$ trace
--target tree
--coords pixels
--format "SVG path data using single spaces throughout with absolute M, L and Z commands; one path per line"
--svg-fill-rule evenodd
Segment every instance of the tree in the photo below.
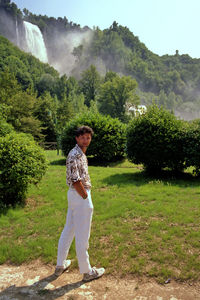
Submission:
M 41 133 L 45 136 L 45 141 L 52 142 L 52 141 L 56 141 L 56 119 L 57 103 L 56 99 L 52 98 L 49 92 L 45 92 L 41 97 L 37 98 L 36 108 L 35 109 L 34 114 L 41 123 L 42 129 Z
M 64 96 L 65 95 L 67 94 L 67 77 L 65 74 L 59 78 L 56 83 L 56 94 L 59 100 L 61 100 Z
M 95 100 L 96 96 L 97 96 L 101 81 L 101 78 L 94 65 L 91 65 L 90 68 L 82 73 L 82 77 L 80 81 L 79 80 L 80 90 L 84 95 L 85 97 L 85 103 L 88 107 L 90 106 L 90 102 L 91 100 Z
M 165 109 L 167 106 L 167 96 L 163 90 L 161 90 L 161 91 L 158 98 L 158 102 L 159 106 L 163 106 Z
M 21 90 L 21 86 L 18 83 L 15 76 L 13 76 L 15 75 L 10 73 L 8 68 L 6 68 L 4 72 L 1 73 L 0 80 L 0 102 L 5 104 L 9 105 L 9 100 L 10 98 Z
M 17 81 L 14 75 L 10 73 L 6 70 L 0 78 L 0 97 L 1 109 L 6 108 L 5 113 L 6 113 L 5 117 L 6 117 L 8 123 L 12 124 L 15 130 L 20 131 L 26 133 L 30 133 L 37 139 L 42 139 L 41 129 L 41 124 L 39 120 L 33 115 L 36 103 L 36 97 L 31 90 L 23 91 L 22 88 Z
M 104 81 L 105 82 L 110 81 L 117 77 L 118 76 L 116 72 L 110 71 L 108 71 L 105 76 Z
M 44 151 L 34 142 L 33 138 L 29 135 L 16 133 L 12 130 L 11 132 L 0 138 L 0 204 L 0 208 L 7 206 L 14 205 L 17 203 L 22 203 L 25 199 L 27 190 L 30 183 L 38 183 L 41 179 L 45 172 L 47 168 L 47 162 Z
M 174 92 L 170 92 L 167 98 L 167 109 L 174 111 L 175 108 L 177 103 L 176 98 L 176 96 Z
M 173 170 L 182 170 L 184 167 L 184 162 L 183 143 L 182 136 L 184 125 L 182 121 L 176 119 L 176 117 L 168 111 L 163 108 L 164 107 L 158 108 L 156 105 L 149 107 L 147 112 L 139 117 L 135 118 L 129 123 L 127 131 L 127 142 L 126 149 L 129 160 L 137 164 L 143 164 L 150 172 L 159 171 L 164 168 L 167 167 Z
M 24 7 L 23 12 L 25 17 L 28 17 L 30 14 L 29 10 L 25 8 Z
M 88 107 L 83 103 L 85 102 L 84 95 L 82 94 L 71 94 L 69 97 L 70 102 L 71 102 L 74 113 L 76 115 L 80 113 L 83 113 L 88 111 Z M 92 102 L 91 100 L 91 104 L 92 106 Z
M 43 74 L 40 79 L 37 85 L 37 89 L 39 93 L 39 95 L 42 95 L 43 93 L 48 91 L 49 92 L 52 94 L 53 94 L 55 88 L 56 82 L 55 78 L 51 75 L 49 74 Z
M 78 81 L 73 77 L 71 75 L 66 82 L 66 93 L 67 97 L 68 97 L 73 94 L 77 94 L 76 95 L 80 94 L 79 89 Z
M 110 80 L 101 85 L 101 86 L 98 99 L 99 107 L 99 111 L 105 115 L 109 115 L 114 118 L 119 118 L 121 121 L 126 122 L 127 120 L 126 110 L 126 106 L 128 103 L 131 104 L 139 104 L 139 99 L 135 92 L 137 86 L 137 82 L 133 79 L 130 77 L 122 76 L 124 77 L 117 76 L 119 75 L 115 76 Z
M 88 147 L 87 154 L 88 156 L 92 156 L 102 163 L 108 161 L 113 161 L 124 157 L 126 137 L 126 125 L 121 122 L 117 119 L 114 119 L 109 116 L 104 116 L 96 112 L 97 113 L 90 111 L 90 112 L 79 115 L 73 119 L 69 122 L 67 124 L 63 131 L 61 138 L 61 143 L 63 152 L 66 156 L 75 143 L 74 132 L 77 128 L 84 124 L 92 128 L 94 132 L 93 138 L 89 148 Z
M 6 8 L 10 7 L 10 4 L 11 0 L 0 0 L 0 7 L 2 7 Z
M 79 46 L 74 48 L 72 53 L 77 59 L 77 61 L 78 63 L 82 55 L 83 51 L 83 45 L 79 45 Z
M 42 128 L 41 127 L 41 122 L 34 116 L 34 112 L 36 103 L 36 99 L 33 94 L 27 92 L 21 91 L 20 91 L 11 98 L 10 101 L 11 108 L 10 109 L 10 113 L 7 118 L 7 122 L 11 124 L 12 124 L 15 129 L 16 130 L 20 132 L 29 133 L 33 135 L 35 139 L 41 139 L 44 137 L 41 133 Z
M 64 75 L 59 78 L 56 83 L 56 85 L 55 92 L 59 100 L 61 101 L 66 97 L 68 97 L 72 94 L 80 94 L 79 89 L 78 81 L 73 77 L 71 75 L 68 79 L 65 73 Z
M 57 132 L 58 134 L 62 133 L 64 126 L 65 128 L 66 123 L 70 121 L 70 120 L 74 115 L 73 106 L 71 102 L 66 96 L 65 96 L 62 101 L 61 100 L 58 104 L 57 113 L 57 122 L 56 126 Z

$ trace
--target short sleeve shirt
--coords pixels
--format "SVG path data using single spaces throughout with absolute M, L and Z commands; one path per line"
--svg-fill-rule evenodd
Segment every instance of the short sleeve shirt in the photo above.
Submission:
M 81 181 L 83 185 L 86 189 L 90 189 L 91 187 L 91 182 L 90 177 L 88 171 L 88 163 L 86 155 L 84 153 L 78 145 L 76 143 L 76 145 L 69 153 L 67 157 L 66 164 L 67 169 L 66 176 L 66 181 L 68 186 L 73 187 L 73 183 L 78 182 L 76 181 Z

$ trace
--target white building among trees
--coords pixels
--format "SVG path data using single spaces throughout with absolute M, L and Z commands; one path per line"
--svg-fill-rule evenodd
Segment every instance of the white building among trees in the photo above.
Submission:
M 147 107 L 144 105 L 137 105 L 129 107 L 128 111 L 129 113 L 134 115 L 135 117 L 143 114 L 147 111 Z

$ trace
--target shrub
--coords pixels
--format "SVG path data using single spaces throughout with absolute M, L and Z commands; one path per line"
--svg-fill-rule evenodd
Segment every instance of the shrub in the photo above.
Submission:
M 194 172 L 196 175 L 200 175 L 200 120 L 196 120 L 188 124 L 184 133 L 183 140 L 183 151 L 185 159 L 185 166 L 188 167 L 193 166 L 194 168 Z
M 62 135 L 61 140 L 61 145 L 64 155 L 67 156 L 68 152 L 73 148 L 76 142 L 75 139 L 75 131 L 79 126 L 86 125 L 92 128 L 94 132 L 94 135 L 91 143 L 87 151 L 87 156 L 93 156 L 97 159 L 101 161 L 111 161 L 120 158 L 124 156 L 125 149 L 126 133 L 126 126 L 117 119 L 114 119 L 109 116 L 102 116 L 101 114 L 97 113 L 94 114 L 89 112 L 79 116 L 68 123 Z
M 47 163 L 44 152 L 40 147 L 36 145 L 32 137 L 22 133 L 11 132 L 3 137 L 0 137 L 0 206 L 14 205 L 17 203 L 23 202 L 25 198 L 28 186 L 28 184 L 33 183 L 38 183 L 41 179 L 47 168 Z
M 10 123 L 9 125 L 5 120 L 0 120 L 0 137 L 2 137 L 6 135 L 7 134 L 12 133 L 10 132 L 14 131 L 13 127 Z
M 130 161 L 137 164 L 143 164 L 145 168 L 151 171 L 158 170 L 167 167 L 174 170 L 178 170 L 183 169 L 184 159 L 182 148 L 182 131 L 183 125 L 182 121 L 176 119 L 174 115 L 167 111 L 162 108 L 160 109 L 155 105 L 154 105 L 148 109 L 147 113 L 143 115 L 132 120 L 129 125 L 127 131 L 127 155 Z

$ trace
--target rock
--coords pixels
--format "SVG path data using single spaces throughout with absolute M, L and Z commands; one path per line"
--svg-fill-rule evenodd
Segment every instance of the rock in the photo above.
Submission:
M 49 290 L 51 290 L 55 289 L 55 286 L 49 283 L 50 284 L 46 284 L 48 285 L 43 289 Z
M 40 277 L 41 276 L 37 276 L 33 279 L 28 279 L 26 282 L 27 285 L 30 286 L 39 281 Z
M 80 289 L 89 289 L 90 287 L 91 286 L 86 286 L 84 283 L 81 287 L 80 285 Z

